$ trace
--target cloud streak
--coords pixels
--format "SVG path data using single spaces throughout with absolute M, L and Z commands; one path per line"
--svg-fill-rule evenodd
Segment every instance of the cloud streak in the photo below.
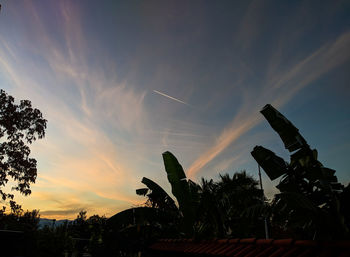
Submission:
M 29 23 L 30 37 L 23 40 L 22 45 L 12 44 L 5 36 L 0 36 L 0 60 L 1 74 L 11 85 L 9 93 L 20 99 L 30 99 L 36 107 L 40 109 L 49 122 L 46 138 L 32 145 L 32 154 L 38 161 L 38 178 L 46 178 L 47 183 L 40 179 L 32 186 L 33 192 L 30 200 L 22 198 L 24 208 L 40 208 L 44 216 L 61 215 L 67 209 L 63 204 L 59 205 L 53 200 L 38 197 L 38 192 L 57 192 L 56 197 L 66 204 L 82 203 L 91 210 L 95 205 L 95 214 L 111 214 L 144 201 L 135 195 L 134 189 L 142 176 L 129 176 L 134 172 L 129 165 L 122 148 L 132 143 L 119 136 L 119 133 L 133 133 L 135 137 L 142 133 L 143 126 L 147 126 L 147 117 L 143 103 L 145 91 L 137 92 L 125 81 L 119 81 L 115 76 L 111 76 L 103 69 L 91 64 L 86 60 L 90 53 L 80 23 L 78 9 L 66 2 L 61 1 L 56 7 L 58 18 L 64 25 L 60 35 L 66 40 L 66 48 L 62 47 L 62 43 L 50 36 L 50 29 L 30 1 L 23 7 L 27 15 L 33 17 L 33 23 Z M 104 128 L 107 124 L 115 131 L 114 135 L 120 143 L 116 145 Z M 97 203 L 103 199 L 107 201 L 105 208 Z M 95 197 L 82 192 L 95 192 Z M 38 64 L 37 59 L 44 61 L 46 65 Z M 68 196 L 63 192 L 75 192 Z M 108 63 L 108 58 L 101 54 L 105 59 Z M 63 212 L 56 212 L 60 208 Z
M 274 74 L 270 77 L 259 93 L 259 97 L 255 99 L 249 99 L 257 104 L 262 107 L 267 103 L 272 103 L 276 108 L 280 108 L 285 104 L 296 94 L 302 89 L 310 84 L 314 81 L 334 68 L 349 60 L 350 54 L 348 47 L 350 44 L 350 32 L 345 32 L 333 42 L 327 43 L 299 62 L 289 68 L 287 72 Z M 204 167 L 233 143 L 245 134 L 252 128 L 263 120 L 257 116 L 259 110 L 250 107 L 246 100 L 246 106 L 241 109 L 231 124 L 224 128 L 219 137 L 209 149 L 202 154 L 192 163 L 188 169 L 188 176 L 193 179 L 200 171 Z
M 186 105 L 188 106 L 192 106 L 191 105 L 185 102 L 173 97 L 161 92 L 157 91 L 158 90 L 153 90 L 153 92 L 163 96 L 170 99 Z

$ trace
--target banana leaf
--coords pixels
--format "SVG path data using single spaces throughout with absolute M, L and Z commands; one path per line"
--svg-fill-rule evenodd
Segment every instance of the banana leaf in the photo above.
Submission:
M 168 180 L 171 185 L 173 194 L 176 198 L 178 202 L 180 210 L 184 218 L 184 228 L 187 233 L 192 233 L 195 216 L 194 206 L 192 204 L 193 200 L 190 192 L 190 188 L 184 171 L 182 167 L 179 163 L 175 156 L 171 153 L 167 151 L 162 154 L 166 172 L 167 172 L 167 176 Z
M 284 160 L 273 152 L 261 146 L 255 146 L 251 154 L 258 163 L 264 170 L 271 180 L 273 180 L 281 176 L 287 172 L 287 166 Z
M 150 190 L 147 188 L 139 188 L 141 189 L 136 189 L 136 194 L 139 195 L 145 196 L 148 192 Z
M 143 177 L 142 181 L 141 182 L 146 185 L 151 192 L 148 196 L 150 199 L 152 201 L 161 208 L 167 208 L 175 210 L 177 208 L 174 201 L 166 192 L 166 191 L 155 182 L 150 179 Z
M 296 127 L 283 115 L 271 105 L 268 104 L 263 107 L 264 108 L 260 111 L 267 120 L 273 129 L 278 133 L 284 144 L 286 149 L 292 152 L 301 148 L 305 146 L 308 146 L 306 141 L 301 135 Z

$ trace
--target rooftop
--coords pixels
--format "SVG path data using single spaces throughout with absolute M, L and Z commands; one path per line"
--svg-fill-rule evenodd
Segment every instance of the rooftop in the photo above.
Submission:
M 326 242 L 307 240 L 279 239 L 264 239 L 248 238 L 246 239 L 231 239 L 215 240 L 201 241 L 197 242 L 192 239 L 166 239 L 160 240 L 150 246 L 150 251 L 148 256 L 174 256 L 178 257 L 185 256 L 224 256 L 247 257 L 304 257 L 308 256 L 317 257 L 326 257 L 330 256 L 335 257 L 350 257 L 350 241 L 332 241 Z

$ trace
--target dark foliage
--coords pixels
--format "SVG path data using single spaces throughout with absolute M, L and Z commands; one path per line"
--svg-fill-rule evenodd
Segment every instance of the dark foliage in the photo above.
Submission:
M 40 219 L 39 212 L 35 210 L 31 212 L 14 213 L 6 214 L 0 211 L 0 231 L 0 237 L 4 237 L 8 241 L 7 245 L 3 244 L 1 256 L 16 256 L 41 257 L 61 257 L 66 255 L 71 256 L 79 256 L 85 252 L 97 257 L 104 256 L 105 251 L 104 234 L 106 226 L 106 218 L 95 215 L 87 218 L 86 211 L 81 211 L 74 221 L 66 221 L 63 225 L 55 226 L 55 220 L 53 220 L 51 225 L 47 225 L 39 229 L 38 224 Z
M 334 170 L 324 167 L 317 159 L 317 153 L 316 148 L 312 150 L 305 140 L 299 133 L 297 128 L 287 119 L 280 113 L 270 105 L 266 105 L 261 112 L 268 121 L 273 129 L 278 133 L 286 148 L 291 152 L 290 161 L 289 163 L 277 156 L 271 151 L 261 146 L 256 146 L 252 152 L 253 156 L 272 180 L 282 176 L 282 178 L 277 186 L 280 193 L 275 196 L 270 209 L 270 216 L 274 229 L 292 235 L 296 238 L 309 239 L 321 239 L 325 240 L 338 239 L 343 239 L 349 237 L 349 212 L 347 207 L 349 198 L 349 189 L 338 183 Z
M 44 137 L 47 122 L 43 117 L 41 112 L 37 109 L 33 108 L 30 101 L 26 100 L 21 100 L 19 104 L 14 104 L 14 98 L 1 89 L 0 92 L 0 137 L 1 141 L 0 146 L 0 195 L 3 201 L 10 199 L 11 208 L 18 208 L 14 201 L 14 194 L 3 192 L 3 188 L 11 178 L 16 184 L 12 189 L 17 191 L 24 195 L 28 195 L 31 193 L 30 184 L 35 182 L 37 175 L 36 160 L 29 157 L 30 153 L 30 149 L 28 145 L 37 139 Z
M 1 256 L 13 256 L 23 254 L 33 253 L 36 252 L 36 235 L 38 227 L 39 217 L 39 211 L 36 210 L 23 212 L 22 210 L 20 211 L 12 212 L 9 214 L 5 214 L 4 209 L 0 213 L 0 237 L 4 239 L 5 243 L 2 239 L 2 249 Z M 28 256 L 34 256 L 33 254 Z
M 262 205 L 262 192 L 258 187 L 258 182 L 250 176 L 247 175 L 245 171 L 233 174 L 232 178 L 229 174 L 221 175 L 219 181 L 208 180 L 202 179 L 201 184 L 199 185 L 190 180 L 183 180 L 185 177 L 181 167 L 181 180 L 187 183 L 186 192 L 188 199 L 182 205 L 189 204 L 194 212 L 194 219 L 191 225 L 191 230 L 187 228 L 183 230 L 183 225 L 188 223 L 183 222 L 186 218 L 187 212 L 181 211 L 191 209 L 187 206 L 174 210 L 173 205 L 168 206 L 168 215 L 172 215 L 172 219 L 178 223 L 171 223 L 178 228 L 178 235 L 183 237 L 188 237 L 190 231 L 191 235 L 197 238 L 213 238 L 236 237 L 258 236 L 262 237 L 264 228 L 261 216 L 257 215 L 250 216 L 242 215 L 250 206 L 257 205 Z M 169 197 L 162 188 L 160 191 L 157 185 L 157 190 L 167 197 L 156 197 L 157 201 L 162 200 L 163 202 L 155 206 L 167 206 L 167 202 Z M 154 201 L 154 194 L 148 194 L 147 204 Z M 181 195 L 182 192 L 179 186 L 177 195 Z M 161 228 L 167 227 L 163 220 Z M 158 207 L 158 211 L 166 209 Z M 178 186 L 177 182 L 172 184 Z M 169 234 L 168 238 L 173 237 Z

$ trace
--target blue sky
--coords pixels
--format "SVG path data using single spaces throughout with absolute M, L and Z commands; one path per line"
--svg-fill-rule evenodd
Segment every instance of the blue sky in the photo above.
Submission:
M 25 209 L 39 208 L 43 217 L 72 218 L 83 208 L 91 215 L 95 213 L 109 216 L 128 207 L 140 204 L 145 200 L 135 195 L 135 189 L 143 186 L 140 182 L 143 176 L 153 179 L 169 191 L 161 156 L 162 152 L 169 150 L 175 154 L 190 177 L 197 181 L 200 177 L 217 178 L 219 173 L 245 170 L 257 178 L 257 165 L 249 153 L 255 145 L 263 145 L 288 160 L 288 154 L 277 134 L 272 130 L 259 112 L 265 104 L 271 103 L 296 125 L 311 146 L 319 151 L 319 159 L 325 166 L 336 169 L 339 180 L 346 185 L 350 180 L 347 157 L 350 147 L 349 73 L 350 63 L 350 3 L 345 1 L 215 1 L 1 1 L 0 26 L 0 86 L 17 99 L 28 99 L 41 110 L 48 121 L 47 137 L 32 144 L 32 156 L 38 160 L 38 178 L 30 197 L 18 197 Z M 263 175 L 266 193 L 271 197 L 274 191 L 273 184 Z

